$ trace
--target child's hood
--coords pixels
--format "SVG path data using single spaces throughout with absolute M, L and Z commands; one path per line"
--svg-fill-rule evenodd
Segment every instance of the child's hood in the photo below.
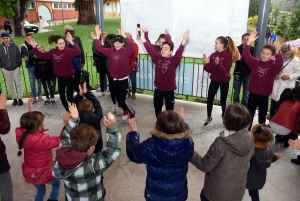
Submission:
M 85 153 L 80 153 L 74 150 L 69 147 L 62 147 L 56 150 L 56 160 L 59 166 L 54 166 L 53 169 L 57 169 L 55 170 L 56 172 L 58 171 L 60 174 L 62 178 L 66 178 L 70 176 L 71 174 L 72 176 L 75 170 L 76 172 L 76 167 L 82 163 L 86 158 L 88 155 Z
M 224 131 L 220 133 L 220 137 L 221 139 L 233 153 L 240 156 L 244 156 L 248 155 L 250 151 L 254 150 L 254 140 L 252 134 L 245 128 L 230 135 L 226 137 L 225 138 Z

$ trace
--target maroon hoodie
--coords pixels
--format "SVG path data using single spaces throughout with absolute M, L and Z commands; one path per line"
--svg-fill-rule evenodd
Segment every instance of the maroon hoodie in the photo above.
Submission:
M 0 137 L 0 174 L 7 172 L 10 170 L 10 166 L 7 159 L 6 151 L 6 147 Z M 11 125 L 9 119 L 9 117 L 7 111 L 8 110 L 2 109 L 0 111 L 0 134 L 6 134 L 10 131 L 10 127 Z
M 227 47 L 226 49 L 220 52 L 217 51 L 210 55 L 210 62 L 205 64 L 204 66 L 204 70 L 211 74 L 210 77 L 211 80 L 218 82 L 229 82 L 231 77 L 230 70 L 230 69 L 232 66 L 232 56 L 228 49 Z M 219 63 L 220 64 L 216 65 L 215 62 L 216 57 L 219 57 Z
M 122 47 L 121 49 L 117 50 L 116 51 L 115 47 L 107 48 L 102 47 L 101 42 L 98 38 L 96 41 L 96 50 L 104 55 L 108 58 L 108 62 L 109 72 L 112 78 L 114 78 L 118 79 L 123 78 L 127 76 L 129 76 L 130 73 L 129 60 L 134 50 L 134 43 L 129 37 L 125 37 L 126 41 L 128 45 L 126 48 Z
M 275 57 L 275 61 L 274 59 L 264 62 L 260 59 L 252 57 L 250 53 L 250 45 L 246 45 L 243 51 L 243 52 L 242 56 L 247 65 L 251 70 L 249 82 L 249 90 L 252 94 L 264 96 L 268 96 L 272 93 L 274 81 L 274 77 L 278 74 L 279 74 L 283 67 L 283 58 L 281 54 L 276 54 Z
M 144 36 L 146 40 L 149 44 L 151 44 L 154 49 L 156 52 L 160 53 L 161 51 L 161 47 L 159 45 L 153 44 L 152 44 L 151 43 L 148 36 L 148 31 L 146 32 L 144 32 Z M 171 36 L 168 34 L 166 34 L 165 37 L 166 42 L 168 42 L 172 44 L 173 44 L 172 39 L 171 41 Z
M 72 77 L 75 73 L 72 61 L 74 57 L 79 56 L 82 52 L 78 46 L 74 44 L 73 49 L 69 48 L 65 48 L 62 50 L 57 49 L 59 48 L 52 49 L 48 52 L 40 52 L 37 48 L 33 48 L 34 53 L 37 57 L 38 58 L 42 59 L 51 60 L 53 61 L 55 74 L 58 76 L 67 77 Z
M 85 153 L 80 153 L 76 151 L 69 147 L 62 147 L 56 150 L 56 160 L 61 168 L 66 169 L 73 169 L 76 167 L 85 160 L 88 155 Z
M 174 56 L 166 57 L 162 57 L 160 51 L 159 53 L 146 41 L 144 45 L 153 62 L 156 66 L 155 69 L 155 77 L 154 84 L 156 88 L 162 91 L 173 91 L 177 89 L 176 82 L 175 77 L 176 79 L 176 70 L 177 68 L 180 64 L 182 57 L 182 56 L 184 49 L 184 45 L 181 44 L 176 52 Z

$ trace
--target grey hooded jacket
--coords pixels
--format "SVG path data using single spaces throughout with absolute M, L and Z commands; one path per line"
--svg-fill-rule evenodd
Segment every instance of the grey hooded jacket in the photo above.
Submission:
M 244 195 L 246 186 L 247 175 L 250 165 L 250 160 L 254 153 L 254 140 L 251 133 L 246 128 L 227 136 L 224 135 L 224 131 L 220 133 L 220 136 L 215 139 L 215 140 L 204 157 L 200 156 L 195 150 L 191 160 L 189 161 L 198 169 L 206 173 L 203 191 L 206 198 L 210 201 L 241 201 Z
M 22 65 L 22 61 L 19 48 L 18 47 L 12 40 L 9 45 L 10 46 L 5 46 L 2 42 L 0 45 L 0 68 L 4 68 L 5 70 L 12 71 L 21 66 Z

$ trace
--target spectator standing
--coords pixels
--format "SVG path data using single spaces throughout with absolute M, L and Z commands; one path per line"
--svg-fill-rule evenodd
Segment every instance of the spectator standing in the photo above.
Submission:
M 275 31 L 273 31 L 270 37 L 270 43 L 274 44 L 277 38 L 276 33 L 275 35 Z

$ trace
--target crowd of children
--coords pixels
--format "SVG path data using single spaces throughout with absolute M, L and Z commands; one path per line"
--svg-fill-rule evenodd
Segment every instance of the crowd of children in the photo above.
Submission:
M 220 36 L 215 41 L 215 51 L 210 57 L 202 56 L 205 63 L 204 70 L 210 73 L 211 80 L 208 91 L 206 127 L 212 120 L 213 99 L 220 87 L 221 91 L 222 120 L 225 128 L 214 141 L 205 155 L 201 157 L 194 148 L 191 130 L 184 120 L 184 112 L 182 107 L 179 113 L 173 111 L 175 102 L 174 91 L 177 87 L 175 82 L 176 70 L 180 63 L 190 33 L 189 29 L 184 33 L 182 42 L 173 56 L 174 45 L 168 30 L 161 34 L 155 44 L 150 43 L 147 28 L 140 28 L 144 33 L 141 37 L 141 41 L 155 65 L 154 95 L 153 99 L 156 121 L 150 137 L 141 143 L 135 118 L 136 112 L 126 99 L 129 91 L 129 79 L 132 83 L 132 99 L 135 99 L 136 88 L 135 81 L 138 64 L 137 57 L 138 49 L 130 33 L 125 33 L 121 25 L 117 35 L 101 32 L 100 25 L 95 25 L 96 36 L 92 31 L 95 65 L 100 74 L 101 96 L 105 92 L 107 75 L 112 102 L 115 106 L 113 113 L 123 114 L 123 120 L 130 122 L 130 131 L 126 137 L 126 153 L 131 162 L 146 164 L 147 174 L 144 198 L 150 201 L 187 200 L 188 196 L 187 174 L 189 162 L 205 173 L 205 181 L 199 197 L 203 201 L 222 201 L 241 200 L 247 188 L 253 201 L 259 201 L 259 191 L 265 185 L 267 170 L 272 163 L 281 158 L 281 154 L 272 152 L 270 145 L 274 140 L 273 131 L 265 124 L 268 105 L 268 97 L 272 92 L 274 79 L 282 70 L 284 61 L 279 43 L 265 45 L 262 50 L 261 59 L 253 58 L 250 53 L 250 44 L 258 38 L 256 31 L 247 36 L 248 41 L 244 44 L 242 56 L 230 36 Z M 117 158 L 121 151 L 121 136 L 116 126 L 116 119 L 112 112 L 103 117 L 101 104 L 95 96 L 80 79 L 82 65 L 82 48 L 76 38 L 74 30 L 67 26 L 65 36 L 50 36 L 48 42 L 56 42 L 56 48 L 46 51 L 43 46 L 36 43 L 31 35 L 26 35 L 26 42 L 21 55 L 28 64 L 28 72 L 32 66 L 35 77 L 43 86 L 46 97 L 44 104 L 54 104 L 55 79 L 57 76 L 60 99 L 66 111 L 63 118 L 64 126 L 59 136 L 50 136 L 45 133 L 44 116 L 41 112 L 33 110 L 33 104 L 42 99 L 38 89 L 38 101 L 35 94 L 28 101 L 29 110 L 20 117 L 20 126 L 15 129 L 16 139 L 19 149 L 18 156 L 21 156 L 24 148 L 23 176 L 26 182 L 34 185 L 37 190 L 35 201 L 42 201 L 46 192 L 46 184 L 53 185 L 48 201 L 55 201 L 59 196 L 60 180 L 64 180 L 65 200 L 104 200 L 106 193 L 103 181 L 103 173 Z M 231 77 L 230 70 L 233 61 L 241 60 L 241 56 L 251 70 L 249 85 L 249 98 L 246 106 L 236 103 L 226 106 L 227 96 Z M 12 201 L 12 184 L 9 172 L 10 167 L 5 152 L 5 146 L 0 138 L 0 200 Z M 0 100 L 1 135 L 10 131 L 9 118 L 5 109 L 6 103 L 5 94 L 1 93 Z M 291 90 L 283 101 L 295 107 L 299 105 L 298 88 Z M 104 149 L 101 128 L 102 118 L 107 132 L 106 150 Z M 259 107 L 259 124 L 252 126 L 254 114 L 257 107 Z M 283 130 L 274 117 L 270 127 Z M 54 162 L 52 158 L 52 148 L 57 148 Z M 290 141 L 294 148 L 299 141 Z M 77 90 L 77 95 L 73 99 L 73 90 Z M 167 111 L 161 111 L 164 103 Z M 283 124 L 295 135 L 295 131 Z M 300 110 L 295 108 L 299 119 Z M 17 103 L 21 106 L 20 95 Z M 285 142 L 295 138 L 285 138 Z M 294 164 L 300 163 L 297 159 Z

